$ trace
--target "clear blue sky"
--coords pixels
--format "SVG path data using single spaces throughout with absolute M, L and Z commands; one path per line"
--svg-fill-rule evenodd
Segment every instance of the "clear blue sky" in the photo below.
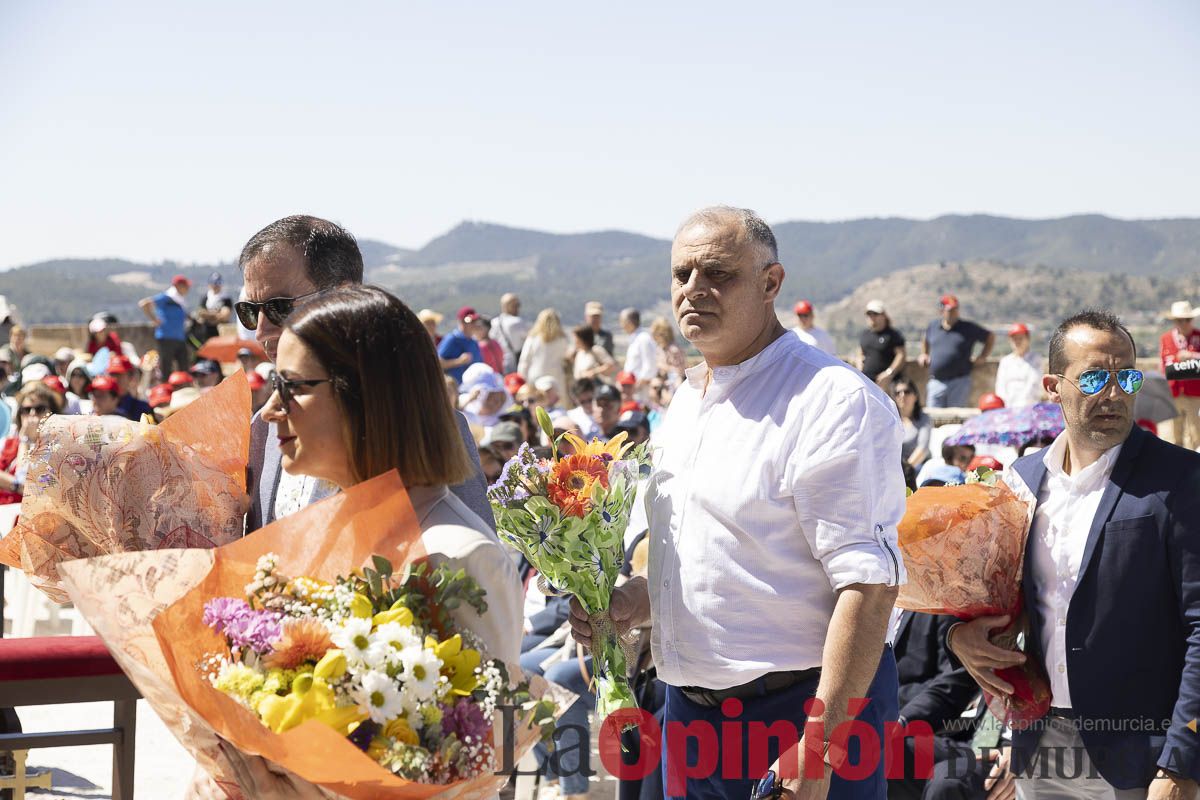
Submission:
M 649 3 L 117 2 L 68 3 L 8 0 L 0 4 L 0 267 L 60 256 L 208 261 L 233 258 L 251 233 L 275 218 L 300 210 L 337 219 L 360 236 L 416 247 L 465 218 L 564 232 L 616 227 L 665 237 L 690 209 L 719 201 L 753 207 L 771 221 L 984 212 L 1033 218 L 1095 211 L 1121 217 L 1200 216 L 1200 5 L 1192 0 L 1120 0 L 1112 2 Z

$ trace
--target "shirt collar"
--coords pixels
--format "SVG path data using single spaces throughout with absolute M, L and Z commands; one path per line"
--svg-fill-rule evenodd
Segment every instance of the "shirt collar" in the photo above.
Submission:
M 753 374 L 772 363 L 784 353 L 792 343 L 799 343 L 799 339 L 785 332 L 756 355 L 736 365 L 711 368 L 711 384 L 716 385 L 729 384 L 739 378 Z M 709 382 L 710 369 L 707 362 L 702 362 L 684 371 L 688 382 L 694 388 L 703 391 Z
M 1084 469 L 1069 475 L 1063 469 L 1064 458 L 1067 452 L 1067 437 L 1064 432 L 1044 451 L 1043 462 L 1046 468 L 1048 477 L 1077 487 L 1096 486 L 1108 480 L 1124 443 L 1119 444 L 1104 452 L 1101 457 Z

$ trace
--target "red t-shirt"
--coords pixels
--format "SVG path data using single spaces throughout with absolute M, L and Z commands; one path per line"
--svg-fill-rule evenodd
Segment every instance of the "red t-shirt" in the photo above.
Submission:
M 1160 358 L 1163 367 L 1177 362 L 1176 354 L 1181 350 L 1189 350 L 1193 352 L 1200 352 L 1200 331 L 1193 328 L 1186 338 L 1173 329 L 1163 334 L 1160 340 Z M 1171 391 L 1174 396 L 1200 397 L 1200 380 L 1194 380 L 1176 381 L 1169 381 Z
M 489 366 L 497 373 L 503 375 L 504 359 L 504 355 L 501 345 L 495 340 L 489 339 L 479 343 L 481 352 L 484 362 Z

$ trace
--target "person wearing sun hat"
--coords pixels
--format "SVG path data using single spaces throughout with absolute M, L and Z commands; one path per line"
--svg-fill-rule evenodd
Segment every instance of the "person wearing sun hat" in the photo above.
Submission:
M 794 305 L 793 310 L 797 318 L 797 325 L 791 329 L 802 341 L 827 353 L 836 356 L 836 347 L 831 336 L 823 329 L 816 326 L 814 320 L 814 308 L 809 300 L 800 300 Z
M 1200 358 L 1200 332 L 1193 326 L 1193 321 L 1200 313 L 1200 308 L 1193 307 L 1189 301 L 1181 300 L 1173 303 L 1165 316 L 1174 326 L 1160 337 L 1160 360 L 1164 369 L 1169 365 Z M 1200 448 L 1200 379 L 1194 380 L 1171 380 L 1169 384 L 1179 416 L 1171 422 L 1169 439 L 1178 445 L 1191 449 Z
M 189 363 L 186 336 L 187 322 L 189 314 L 185 298 L 192 285 L 191 280 L 181 274 L 173 276 L 169 289 L 139 301 L 139 306 L 148 319 L 155 325 L 155 341 L 160 354 L 163 375 L 177 370 L 187 370 Z
M 1043 358 L 1031 350 L 1029 329 L 1024 323 L 1016 322 L 1009 327 L 1008 334 L 1013 350 L 999 361 L 996 375 L 995 394 L 1001 398 L 1007 407 L 1020 407 L 1032 405 L 1041 401 L 1043 396 L 1042 378 L 1045 373 L 1045 363 Z

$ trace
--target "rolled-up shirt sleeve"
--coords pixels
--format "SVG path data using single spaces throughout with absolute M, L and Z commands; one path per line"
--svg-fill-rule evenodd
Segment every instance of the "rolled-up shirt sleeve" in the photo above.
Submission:
M 832 397 L 811 416 L 791 456 L 786 478 L 792 495 L 802 531 L 815 557 L 819 560 L 834 591 L 853 584 L 901 585 L 906 577 L 898 543 L 898 524 L 904 512 L 906 491 L 901 464 L 902 429 L 891 400 L 866 386 L 838 397 Z

